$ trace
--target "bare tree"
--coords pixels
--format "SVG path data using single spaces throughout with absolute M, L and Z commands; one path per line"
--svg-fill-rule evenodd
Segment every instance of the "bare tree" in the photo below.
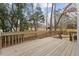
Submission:
M 50 34 L 52 34 L 52 20 L 53 16 L 52 18 L 53 14 L 53 10 L 54 6 L 53 8 L 54 4 L 52 3 L 51 13 L 50 17 L 51 15 L 50 22 Z
M 57 24 L 56 22 L 56 27 L 58 25 L 63 15 L 67 13 L 66 12 L 67 8 L 71 6 L 72 4 L 73 3 L 69 3 L 64 9 L 58 20 Z
M 59 18 L 58 21 L 55 26 L 57 27 L 55 28 L 57 28 L 60 21 L 62 17 L 62 16 L 66 14 L 66 10 L 73 4 L 71 3 L 69 3 L 64 9 Z M 60 34 L 62 34 L 62 30 L 60 26 L 60 32 L 58 34 L 60 39 L 62 39 L 62 35 Z

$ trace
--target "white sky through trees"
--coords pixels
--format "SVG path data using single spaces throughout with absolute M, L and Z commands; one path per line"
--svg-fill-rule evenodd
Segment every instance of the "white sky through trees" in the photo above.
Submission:
M 56 10 L 63 9 L 67 4 L 68 3 L 56 3 Z M 47 3 L 41 3 L 40 6 L 41 7 L 43 12 L 46 17 L 47 13 L 46 15 L 47 9 Z M 52 3 L 48 3 L 48 24 L 50 21 L 50 17 L 51 11 Z M 54 25 L 54 21 L 53 19 L 53 23 Z M 45 22 L 45 24 L 46 24 L 46 23 Z
M 61 11 L 69 4 L 67 3 L 56 3 L 56 10 L 61 10 Z M 47 13 L 46 15 L 47 7 L 47 3 L 41 3 L 40 6 L 41 7 L 43 12 L 46 17 Z M 48 23 L 50 23 L 50 17 L 52 4 L 50 3 L 48 3 Z M 53 21 L 53 26 L 54 24 L 54 19 Z M 72 14 L 74 14 L 73 11 Z M 46 23 L 45 22 L 45 24 L 46 24 Z

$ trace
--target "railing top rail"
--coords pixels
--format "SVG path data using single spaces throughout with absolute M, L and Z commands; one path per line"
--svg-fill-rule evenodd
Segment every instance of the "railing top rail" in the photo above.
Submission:
M 27 34 L 30 33 L 28 34 L 37 33 L 35 31 L 31 32 L 30 31 L 27 31 L 23 32 L 4 32 L 3 31 L 2 36 L 9 35 L 18 35 L 23 34 Z
M 29 35 L 29 34 L 34 34 L 37 33 L 37 34 L 46 32 L 46 31 L 3 32 L 3 33 L 1 33 L 1 36 L 8 36 L 8 35 L 20 35 L 20 34 L 25 34 L 26 35 L 28 34 Z M 71 32 L 71 33 L 76 33 L 76 31 L 66 31 L 70 33 Z M 59 31 L 56 31 L 56 32 L 59 32 Z M 48 32 L 48 31 L 47 31 Z
M 14 35 L 26 34 L 30 34 L 41 33 L 41 32 L 44 33 L 46 31 L 25 31 L 23 32 L 3 32 L 1 36 L 3 36 Z

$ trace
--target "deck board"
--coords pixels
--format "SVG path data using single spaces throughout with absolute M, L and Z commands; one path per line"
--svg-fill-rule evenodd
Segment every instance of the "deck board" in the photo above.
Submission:
M 61 39 L 51 37 L 47 37 L 47 38 L 38 39 L 30 41 L 24 42 L 20 44 L 19 44 L 9 47 L 1 49 L 0 50 L 0 55 L 1 55 L 12 56 L 10 55 L 15 56 L 70 56 L 75 55 L 76 49 L 76 42 L 72 42 L 67 39 L 69 38 L 65 38 Z
M 68 45 L 61 54 L 61 56 L 66 56 L 66 55 L 68 52 L 68 50 L 71 44 L 71 42 L 68 42 Z
M 48 54 L 52 49 L 56 48 L 57 45 L 63 41 L 61 41 L 57 40 L 59 41 L 58 43 L 56 39 L 55 41 L 54 41 L 51 43 L 42 47 L 41 50 L 40 50 L 33 54 L 34 55 L 41 55 L 42 56 Z M 53 42 L 53 46 L 52 44 Z M 50 47 L 52 48 L 49 48 Z M 41 52 L 41 53 L 40 54 L 40 52 Z
M 70 48 L 69 46 L 67 53 L 66 52 L 66 56 L 67 56 L 71 55 L 72 49 L 74 45 L 75 44 L 71 42 Z
M 57 56 L 55 55 L 59 56 L 64 50 L 68 45 L 68 42 L 65 41 L 62 45 L 58 47 L 55 53 L 52 53 L 52 55 Z
M 74 42 L 74 45 L 72 49 L 71 56 L 75 56 L 76 54 L 76 50 L 77 44 L 78 43 Z

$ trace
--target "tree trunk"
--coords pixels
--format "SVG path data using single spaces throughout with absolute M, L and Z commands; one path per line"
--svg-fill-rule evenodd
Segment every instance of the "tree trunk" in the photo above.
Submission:
M 56 3 L 54 6 L 54 29 L 56 32 Z
M 34 19 L 34 26 L 36 32 L 37 30 L 36 19 L 35 21 Z
M 59 38 L 62 39 L 62 36 L 60 31 L 59 34 Z
M 48 4 L 47 2 L 47 7 L 46 18 L 46 32 L 47 30 L 47 26 L 48 14 Z
M 53 2 L 52 4 L 51 14 L 50 23 L 50 36 L 52 33 L 52 22 L 53 10 Z

